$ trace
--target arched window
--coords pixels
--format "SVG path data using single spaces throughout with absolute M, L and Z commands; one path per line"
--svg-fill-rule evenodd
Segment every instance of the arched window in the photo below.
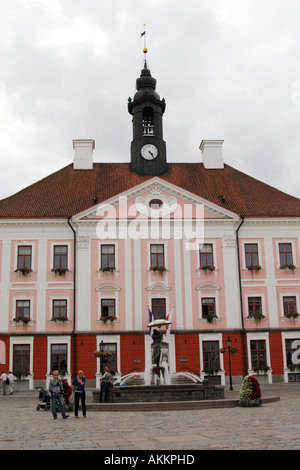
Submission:
M 150 107 L 145 107 L 143 111 L 143 119 L 142 123 L 143 127 L 143 135 L 146 136 L 153 136 L 155 135 L 154 128 L 154 113 L 152 108 Z

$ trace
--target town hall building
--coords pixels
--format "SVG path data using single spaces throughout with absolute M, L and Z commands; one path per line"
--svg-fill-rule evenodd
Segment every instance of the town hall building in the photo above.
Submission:
M 300 345 L 300 200 L 282 192 L 228 165 L 223 159 L 223 140 L 202 140 L 199 151 L 199 161 L 195 163 L 170 163 L 163 134 L 163 119 L 167 102 L 157 94 L 156 83 L 145 59 L 133 98 L 128 99 L 128 112 L 132 121 L 132 137 L 127 163 L 97 163 L 93 161 L 94 140 L 73 140 L 74 160 L 65 167 L 0 202 L 0 360 L 2 371 L 12 370 L 24 388 L 47 387 L 53 370 L 57 369 L 70 382 L 79 369 L 84 371 L 89 387 L 99 387 L 102 367 L 107 364 L 117 378 L 144 371 L 153 364 L 151 334 L 149 324 L 150 320 L 167 319 L 172 323 L 163 327 L 162 359 L 171 375 L 181 372 L 225 386 L 231 373 L 234 383 L 240 383 L 245 374 L 255 375 L 264 383 L 300 381 L 295 353 Z M 225 343 L 230 338 L 231 348 Z

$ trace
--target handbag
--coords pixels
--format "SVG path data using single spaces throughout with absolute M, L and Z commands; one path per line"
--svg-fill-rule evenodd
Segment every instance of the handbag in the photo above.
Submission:
M 74 404 L 75 400 L 75 392 L 74 390 L 69 398 L 69 402 L 72 406 Z

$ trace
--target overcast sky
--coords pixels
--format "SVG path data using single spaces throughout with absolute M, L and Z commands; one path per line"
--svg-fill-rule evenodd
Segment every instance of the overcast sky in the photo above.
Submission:
M 131 118 L 127 110 L 127 100 L 135 94 L 135 82 L 142 68 L 144 40 L 140 36 L 146 23 L 147 57 L 151 73 L 157 80 L 157 91 L 166 101 L 164 120 L 164 138 L 167 144 L 168 162 L 202 162 L 199 146 L 202 139 L 224 139 L 223 154 L 226 163 L 287 193 L 300 197 L 300 0 L 24 0 L 0 0 L 0 165 L 0 198 L 6 197 L 71 163 L 73 159 L 72 139 L 95 139 L 94 161 L 126 162 L 130 161 Z

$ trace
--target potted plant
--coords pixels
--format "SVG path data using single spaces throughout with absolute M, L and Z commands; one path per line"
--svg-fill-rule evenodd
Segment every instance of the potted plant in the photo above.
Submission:
M 166 271 L 166 267 L 162 266 L 153 266 L 155 267 L 150 267 L 150 270 L 155 272 L 159 272 L 161 274 Z
M 205 315 L 205 317 L 208 322 L 208 323 L 212 323 L 217 317 L 218 319 L 217 315 L 216 315 L 213 313 L 209 313 Z
M 209 265 L 203 265 L 205 266 L 200 266 L 200 270 L 207 272 L 209 271 L 211 272 L 215 270 L 215 266 Z
M 115 319 L 115 317 L 111 316 L 109 317 L 101 317 L 100 319 L 104 324 L 108 322 L 109 321 L 112 323 Z
M 291 372 L 295 372 L 300 371 L 300 364 L 297 364 L 291 363 L 287 365 L 288 369 L 290 369 Z
M 253 272 L 257 272 L 261 270 L 262 269 L 260 265 L 250 265 L 246 268 L 250 271 Z
M 295 319 L 300 315 L 296 312 L 291 312 L 285 315 L 285 316 L 290 319 L 293 320 Z
M 261 313 L 259 312 L 260 313 L 254 312 L 256 313 L 250 314 L 248 318 L 252 318 L 256 321 L 260 321 L 264 318 L 266 317 Z
M 30 319 L 26 317 L 17 317 L 13 319 L 14 322 L 19 323 L 23 323 L 23 325 L 27 325 L 29 323 Z
M 52 318 L 52 321 L 55 322 L 67 322 L 68 320 L 68 318 L 64 316 L 60 317 L 56 317 Z
M 230 352 L 232 354 L 234 354 L 238 352 L 238 348 L 237 348 L 230 346 L 231 347 L 221 348 L 220 351 L 221 353 Z
M 248 375 L 248 376 L 244 377 L 241 387 L 239 395 L 239 400 L 237 405 L 245 407 L 260 406 L 262 403 L 261 392 L 260 385 L 256 378 Z
M 259 365 L 254 367 L 253 366 L 253 371 L 258 374 L 266 374 L 268 370 L 270 370 L 269 366 L 265 365 Z
M 106 266 L 108 267 L 103 267 L 99 268 L 99 271 L 104 272 L 108 272 L 113 273 L 116 268 L 114 267 Z
M 29 372 L 27 371 L 19 371 L 17 372 L 13 372 L 13 374 L 16 378 L 18 380 L 24 380 L 24 378 L 26 378 L 29 374 Z
M 17 268 L 14 272 L 22 274 L 24 276 L 25 276 L 31 272 L 32 272 L 32 269 L 30 268 L 25 267 L 23 268 Z
M 283 270 L 289 270 L 294 271 L 296 268 L 296 266 L 292 264 L 288 264 L 286 265 L 280 265 L 280 269 Z
M 94 357 L 98 358 L 102 358 L 109 357 L 113 355 L 111 352 L 107 351 L 96 351 L 93 353 Z
M 65 274 L 69 271 L 67 268 L 63 268 L 57 267 L 55 269 L 54 267 L 51 271 L 60 276 L 64 275 Z

